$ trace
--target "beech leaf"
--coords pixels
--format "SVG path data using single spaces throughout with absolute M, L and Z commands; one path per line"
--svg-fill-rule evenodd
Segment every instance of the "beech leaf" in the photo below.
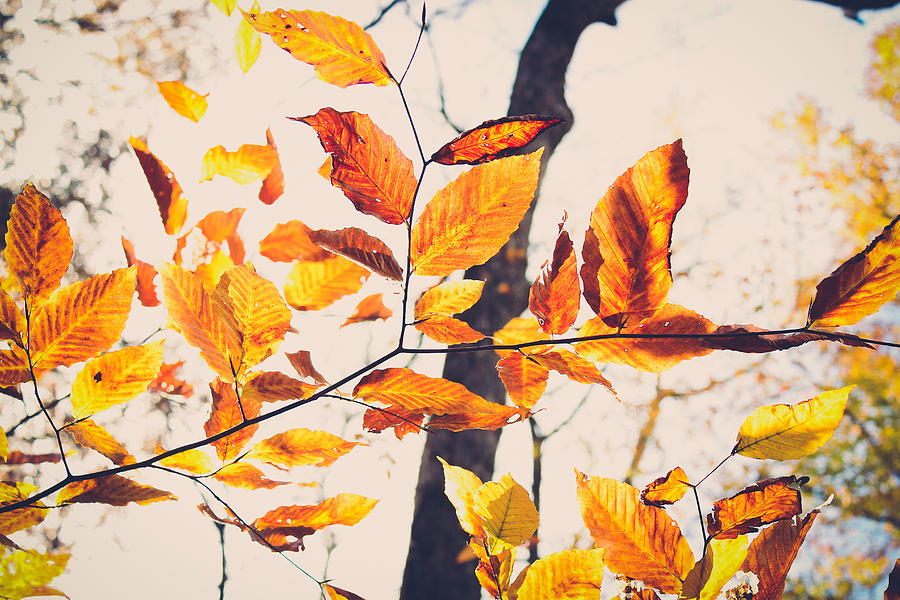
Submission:
M 551 598 L 561 600 L 591 600 L 599 597 L 604 568 L 605 548 L 589 550 L 579 549 L 567 550 L 553 553 L 536 561 L 524 573 L 524 578 L 517 590 L 516 600 L 543 600 Z
M 646 486 L 641 492 L 640 499 L 644 504 L 659 507 L 676 502 L 682 498 L 688 489 L 689 480 L 684 470 L 680 467 L 676 467 L 670 471 L 664 476 L 658 478 Z
M 414 317 L 417 321 L 431 314 L 454 315 L 469 309 L 478 301 L 481 296 L 485 281 L 475 280 L 459 280 L 440 283 L 426 290 L 415 304 Z
M 299 220 L 294 220 L 276 225 L 274 229 L 259 242 L 260 254 L 273 261 L 280 262 L 291 262 L 298 259 L 306 261 L 319 261 L 331 255 L 329 251 L 313 243 L 309 238 L 309 234 L 312 230 Z
M 42 522 L 49 511 L 42 502 L 37 501 L 18 509 L 0 513 L 0 534 L 5 536 L 34 526 Z M 37 486 L 24 482 L 10 482 L 2 481 L 0 485 L 0 507 L 26 500 L 38 490 Z
M 512 401 L 517 406 L 527 410 L 533 408 L 544 392 L 549 378 L 549 369 L 531 356 L 517 352 L 512 352 L 501 358 L 497 365 L 498 374 Z
M 800 493 L 797 487 L 797 478 L 793 476 L 774 479 L 765 479 L 745 488 L 736 494 L 726 499 L 715 501 L 712 514 L 707 515 L 708 533 L 710 537 L 717 537 L 721 539 L 732 539 L 743 534 L 755 532 L 763 525 L 792 517 L 802 511 Z
M 390 249 L 385 243 L 361 229 L 352 227 L 336 231 L 316 230 L 309 232 L 309 237 L 312 242 L 330 251 L 355 261 L 375 272 L 389 279 L 400 281 L 403 275 L 403 270 L 397 262 Z
M 168 105 L 178 114 L 194 122 L 198 122 L 204 115 L 207 109 L 208 104 L 206 98 L 207 95 L 201 95 L 190 88 L 180 81 L 166 81 L 164 82 L 157 82 L 158 90 Z
M 212 404 L 209 418 L 204 425 L 204 430 L 207 436 L 213 436 L 243 423 L 245 419 L 256 418 L 260 413 L 260 403 L 251 398 L 243 398 L 239 401 L 232 386 L 218 379 L 210 384 L 210 389 L 212 397 Z M 224 461 L 234 459 L 239 454 L 258 428 L 258 424 L 252 424 L 245 427 L 231 434 L 212 442 L 220 459 Z
M 510 474 L 506 474 L 497 482 L 486 482 L 474 493 L 474 511 L 481 519 L 484 530 L 497 540 L 511 546 L 519 545 L 529 538 L 537 528 L 539 518 L 537 510 L 527 491 L 512 478 Z
M 250 23 L 242 19 L 235 32 L 235 55 L 242 72 L 247 73 L 255 63 L 260 53 L 261 47 L 261 37 L 259 32 L 254 29 Z M 258 4 L 255 2 L 251 12 L 259 10 Z
M 341 256 L 333 255 L 323 260 L 315 262 L 296 262 L 290 272 L 284 290 L 284 298 L 293 309 L 304 311 L 319 310 L 328 306 L 344 296 L 358 292 L 370 274 L 368 270 Z
M 244 144 L 235 151 L 227 151 L 224 146 L 218 145 L 208 150 L 202 160 L 202 167 L 201 182 L 212 180 L 215 175 L 222 175 L 231 179 L 236 183 L 243 185 L 266 177 L 272 170 L 278 161 L 278 153 L 267 145 Z
M 486 121 L 480 125 L 461 134 L 432 155 L 431 160 L 438 163 L 447 165 L 458 164 L 478 164 L 510 155 L 533 140 L 546 129 L 562 123 L 561 119 L 536 115 L 524 115 L 504 117 L 499 119 Z
M 710 541 L 704 555 L 686 576 L 680 598 L 694 600 L 716 600 L 723 587 L 732 577 L 745 560 L 748 550 L 748 536 L 742 535 L 731 539 L 716 538 Z
M 165 231 L 169 235 L 178 234 L 187 219 L 187 202 L 183 190 L 170 169 L 148 149 L 146 142 L 132 136 L 129 142 L 138 159 L 156 201 Z
M 340 327 L 356 323 L 379 320 L 384 320 L 393 315 L 392 311 L 383 304 L 383 293 L 377 293 L 366 297 L 358 304 L 351 315 Z
M 213 469 L 210 455 L 202 450 L 196 448 L 183 451 L 176 454 L 160 460 L 159 464 L 163 466 L 184 470 L 197 475 L 204 475 L 210 473 Z M 157 444 L 156 449 L 157 454 L 161 454 L 166 450 Z
M 801 519 L 799 515 L 794 518 L 780 521 L 765 529 L 752 541 L 740 570 L 756 574 L 759 580 L 758 593 L 754 594 L 754 600 L 779 600 L 782 596 L 787 574 L 809 530 L 820 511 L 814 510 Z
M 474 343 L 486 337 L 461 320 L 446 315 L 436 314 L 427 316 L 424 320 L 415 323 L 415 327 L 434 341 L 446 344 Z
M 153 307 L 158 306 L 161 302 L 157 295 L 155 286 L 153 282 L 157 274 L 157 272 L 154 266 L 141 260 L 137 259 L 133 244 L 122 235 L 121 241 L 127 264 L 130 267 L 135 265 L 137 269 L 136 286 L 139 300 L 144 307 Z
M 271 489 L 290 483 L 283 481 L 276 481 L 266 477 L 264 473 L 256 467 L 250 464 L 241 462 L 237 462 L 225 466 L 218 470 L 213 476 L 215 479 L 232 487 L 254 490 L 259 489 Z
M 314 431 L 303 428 L 297 428 L 280 433 L 259 442 L 248 452 L 247 457 L 266 462 L 275 466 L 287 468 L 306 465 L 325 467 L 352 450 L 355 446 L 366 445 L 358 442 L 349 442 L 333 434 L 323 431 Z
M 276 153 L 276 160 L 274 165 L 269 173 L 264 179 L 259 192 L 258 197 L 263 204 L 270 205 L 284 193 L 284 175 L 277 147 L 270 129 L 267 128 L 266 135 L 267 145 Z
M 536 316 L 544 331 L 551 334 L 563 334 L 570 328 L 577 318 L 580 304 L 580 289 L 574 249 L 568 234 L 563 228 L 564 220 L 559 226 L 559 231 L 550 265 L 545 262 L 539 277 L 535 279 L 530 292 L 529 309 Z
M 475 494 L 481 487 L 483 483 L 478 476 L 467 469 L 449 464 L 442 457 L 437 457 L 443 467 L 444 481 L 444 493 L 454 506 L 461 528 L 472 536 L 484 537 L 484 528 L 482 524 L 482 518 L 475 510 Z
M 120 506 L 133 502 L 144 505 L 156 502 L 177 499 L 170 493 L 150 486 L 139 484 L 132 480 L 118 475 L 113 474 L 93 479 L 73 482 L 64 487 L 56 496 L 56 504 L 61 505 L 77 503 L 99 503 Z
M 286 400 L 306 398 L 312 395 L 319 386 L 301 381 L 277 371 L 263 371 L 252 373 L 242 387 L 242 398 L 255 402 L 274 402 Z
M 73 408 L 73 417 L 77 420 L 130 400 L 147 389 L 148 385 L 156 376 L 162 364 L 163 354 L 162 340 L 145 346 L 132 346 L 108 353 L 87 362 L 72 382 L 71 396 Z

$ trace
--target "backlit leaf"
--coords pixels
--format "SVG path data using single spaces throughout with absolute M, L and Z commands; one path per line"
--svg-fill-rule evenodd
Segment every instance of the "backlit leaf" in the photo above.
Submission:
M 255 402 L 275 402 L 279 401 L 305 398 L 311 396 L 319 386 L 311 384 L 298 380 L 276 371 L 265 371 L 251 374 L 241 390 L 242 398 Z
M 70 366 L 75 363 L 89 359 L 107 349 L 120 338 L 130 311 L 132 298 L 135 289 L 136 273 L 135 266 L 125 269 L 118 269 L 108 274 L 96 275 L 86 280 L 61 288 L 38 310 L 31 328 L 30 344 L 35 367 L 42 372 L 60 365 Z
M 225 15 L 230 16 L 237 4 L 237 0 L 210 0 L 211 3 L 222 11 Z
M 73 436 L 75 442 L 80 446 L 93 449 L 111 460 L 114 464 L 119 465 L 133 464 L 135 460 L 125 447 L 102 427 L 89 418 L 67 425 L 64 430 Z
M 0 385 L 5 386 L 13 386 L 26 381 L 30 380 L 31 376 L 28 366 L 28 361 L 27 356 L 23 350 L 14 345 L 11 349 L 0 349 Z
M 168 81 L 164 82 L 157 82 L 158 89 L 166 102 L 172 109 L 180 115 L 194 122 L 198 122 L 204 115 L 208 106 L 206 95 L 201 95 L 188 87 L 180 81 Z
M 35 502 L 23 508 L 0 513 L 0 534 L 5 536 L 15 532 L 29 528 L 42 522 L 49 510 L 40 502 Z M 5 505 L 16 503 L 27 499 L 37 491 L 38 487 L 32 484 L 23 482 L 10 482 L 2 481 L 0 485 L 0 509 Z
M 688 489 L 689 479 L 684 471 L 681 467 L 677 467 L 671 470 L 664 476 L 658 478 L 646 486 L 641 492 L 640 499 L 644 504 L 660 507 L 676 502 L 682 498 Z
M 556 552 L 535 562 L 529 567 L 517 592 L 516 600 L 543 600 L 551 598 L 561 600 L 591 600 L 599 597 L 602 578 L 603 580 L 605 548 L 588 550 L 576 549 Z
M 349 591 L 326 584 L 323 587 L 328 595 L 328 600 L 364 600 L 363 598 Z
M 175 374 L 181 367 L 185 361 L 179 361 L 175 363 L 164 363 L 161 367 L 157 375 L 148 387 L 149 391 L 161 393 L 169 395 L 179 395 L 187 398 L 193 394 L 193 386 L 185 381 L 175 376 Z
M 450 344 L 472 343 L 479 341 L 486 336 L 476 331 L 465 322 L 446 315 L 429 315 L 422 321 L 415 323 L 415 328 L 439 343 Z
M 350 316 L 341 326 L 342 327 L 351 324 L 369 321 L 374 321 L 380 319 L 384 320 L 388 318 L 394 313 L 383 304 L 383 294 L 377 293 L 366 297 L 358 304 Z
M 235 262 L 226 254 L 220 250 L 216 250 L 207 263 L 200 264 L 195 268 L 194 273 L 199 279 L 205 291 L 209 294 L 213 293 L 223 273 L 229 269 L 235 266 Z
M 588 477 L 576 470 L 577 493 L 583 519 L 597 547 L 608 547 L 605 563 L 611 571 L 642 581 L 647 585 L 666 593 L 679 593 L 686 575 L 694 565 L 693 555 L 679 528 L 665 510 L 641 504 L 638 489 L 610 478 Z
M 459 164 L 479 164 L 515 153 L 517 149 L 528 144 L 546 129 L 561 123 L 561 119 L 536 115 L 524 115 L 522 116 L 511 116 L 485 122 L 480 125 L 461 134 L 432 155 L 432 161 L 446 165 Z
M 816 296 L 809 309 L 808 322 L 812 327 L 828 327 L 854 324 L 864 317 L 876 312 L 881 305 L 894 299 L 900 289 L 900 236 L 898 224 L 900 220 L 899 214 L 865 249 L 845 262 L 818 284 Z
M 444 493 L 454 506 L 461 528 L 472 536 L 484 537 L 484 529 L 482 523 L 482 519 L 475 510 L 475 494 L 483 484 L 479 477 L 467 469 L 449 464 L 440 457 L 436 457 L 442 463 L 444 478 Z
M 767 479 L 747 487 L 729 498 L 715 501 L 712 514 L 707 515 L 707 528 L 709 536 L 724 539 L 732 539 L 743 534 L 756 532 L 761 526 L 797 515 L 802 511 L 800 493 L 797 487 L 796 477 L 791 476 L 774 479 Z
M 247 21 L 242 19 L 237 28 L 235 35 L 235 54 L 240 68 L 245 74 L 253 66 L 259 55 L 261 48 L 261 36 Z M 255 3 L 250 12 L 259 11 L 258 3 Z
M 510 157 L 474 167 L 463 173 L 437 193 L 425 207 L 412 229 L 411 257 L 413 270 L 418 274 L 445 276 L 457 270 L 484 263 L 498 251 L 518 227 L 534 196 L 541 164 L 542 148 L 530 154 Z
M 531 409 L 539 399 L 545 390 L 549 376 L 549 369 L 530 356 L 517 352 L 511 352 L 502 358 L 497 364 L 498 374 L 514 404 L 525 409 Z
M 568 234 L 563 228 L 564 220 L 559 226 L 559 231 L 550 265 L 545 262 L 540 275 L 534 282 L 530 290 L 529 309 L 536 316 L 544 331 L 551 334 L 563 334 L 571 327 L 577 317 L 580 303 L 580 289 L 574 249 Z
M 305 377 L 310 378 L 320 385 L 327 385 L 327 380 L 316 370 L 311 361 L 311 356 L 309 351 L 301 350 L 294 353 L 286 353 L 285 355 L 288 359 L 290 363 L 301 377 Z
M 258 195 L 260 201 L 267 205 L 271 205 L 276 200 L 284 193 L 284 175 L 281 164 L 280 159 L 277 154 L 278 150 L 270 129 L 266 129 L 266 136 L 267 144 L 276 154 L 276 162 L 269 174 L 264 179 Z
M 7 458 L 9 453 L 8 444 L 6 433 L 3 429 L 0 429 L 0 463 L 5 462 Z
M 312 230 L 299 220 L 293 220 L 286 223 L 276 225 L 274 229 L 260 241 L 260 254 L 276 262 L 291 262 L 298 259 L 311 262 L 320 261 L 332 254 L 314 243 L 309 238 L 309 234 Z
M 27 329 L 27 325 L 24 316 L 14 301 L 4 289 L 0 288 L 0 340 L 8 340 L 17 346 L 24 347 L 22 335 Z
M 156 502 L 177 499 L 170 493 L 150 486 L 139 484 L 134 481 L 114 474 L 93 479 L 73 482 L 62 488 L 56 497 L 56 504 L 60 505 L 76 503 L 99 503 L 120 506 L 133 502 L 144 505 Z
M 280 9 L 272 12 L 242 12 L 245 18 L 257 31 L 270 35 L 274 43 L 296 58 L 315 67 L 317 76 L 325 82 L 342 87 L 356 84 L 369 83 L 381 86 L 390 84 L 392 80 L 384 56 L 368 33 L 353 22 L 321 12 L 288 10 Z
M 227 381 L 233 378 L 232 368 L 229 362 L 229 348 L 226 328 L 215 314 L 212 302 L 199 277 L 180 267 L 165 263 L 160 269 L 166 306 L 169 316 L 187 342 L 200 350 L 201 356 L 210 368 L 220 377 Z
M 472 307 L 480 298 L 484 285 L 484 281 L 477 280 L 446 281 L 434 286 L 424 292 L 415 305 L 414 318 L 418 320 L 432 314 L 455 315 Z
M 854 335 L 834 332 L 814 331 L 804 331 L 786 334 L 765 334 L 766 330 L 751 324 L 744 325 L 725 325 L 717 327 L 712 333 L 720 336 L 712 338 L 708 338 L 703 342 L 712 349 L 724 349 L 748 353 L 763 353 L 792 348 L 813 341 L 837 341 L 849 346 L 873 348 L 873 346 Z M 719 334 L 736 334 L 734 335 L 721 335 Z
M 345 258 L 336 255 L 317 262 L 297 262 L 293 266 L 284 289 L 284 295 L 288 304 L 295 309 L 305 311 L 322 309 L 345 296 L 357 292 L 370 274 L 368 270 Z
M 383 242 L 359 228 L 351 227 L 336 231 L 322 230 L 314 230 L 309 233 L 309 237 L 312 242 L 332 252 L 339 254 L 357 262 L 383 276 L 400 282 L 403 275 L 403 270 L 397 262 L 388 246 Z
M 187 200 L 181 187 L 168 167 L 148 149 L 147 145 L 143 140 L 131 136 L 129 142 L 139 161 L 157 204 L 165 231 L 168 235 L 173 235 L 179 232 L 187 218 Z
M 717 328 L 714 324 L 695 312 L 675 304 L 666 304 L 654 314 L 652 318 L 627 331 L 624 337 L 617 337 L 618 330 L 605 324 L 600 317 L 591 318 L 578 332 L 579 337 L 598 335 L 611 336 L 611 338 L 582 342 L 575 345 L 575 349 L 578 354 L 594 362 L 624 364 L 641 371 L 660 373 L 688 359 L 708 354 L 713 351 L 703 340 L 687 338 L 629 339 L 627 334 L 677 334 L 709 334 Z
M 213 478 L 232 487 L 254 490 L 257 489 L 271 489 L 290 483 L 283 481 L 276 481 L 266 477 L 264 473 L 254 466 L 247 463 L 240 462 L 227 465 L 214 474 Z
M 32 311 L 55 291 L 69 266 L 73 253 L 73 244 L 68 227 L 59 210 L 50 204 L 49 200 L 29 182 L 17 197 L 10 211 L 7 226 L 5 255 L 8 271 L 18 279 L 23 295 Z
M 162 364 L 163 354 L 162 340 L 148 345 L 126 347 L 103 355 L 86 363 L 72 383 L 71 396 L 73 407 L 73 416 L 76 420 L 94 414 L 112 406 L 127 402 L 146 390 L 149 384 L 156 376 Z
M 239 401 L 232 387 L 218 378 L 210 386 L 212 401 L 210 416 L 204 424 L 204 430 L 207 436 L 213 436 L 238 425 L 244 422 L 245 418 L 250 419 L 260 415 L 260 404 L 253 399 L 243 398 Z M 220 459 L 226 461 L 237 457 L 258 428 L 258 423 L 246 427 L 234 433 L 212 442 Z
M 680 598 L 695 600 L 713 600 L 718 597 L 722 588 L 731 578 L 745 560 L 748 549 L 748 543 L 747 536 L 739 536 L 732 539 L 725 539 L 717 538 L 710 541 L 704 555 L 695 565 L 685 578 L 684 584 Z
M 121 241 L 125 256 L 127 265 L 137 267 L 136 287 L 139 300 L 144 307 L 154 307 L 159 305 L 160 301 L 156 293 L 155 286 L 153 282 L 157 274 L 155 267 L 152 265 L 136 258 L 134 245 L 122 235 Z
M 40 553 L 33 551 L 20 549 L 13 552 L 6 553 L 0 556 L 0 593 L 5 599 L 12 600 L 52 595 L 65 596 L 65 594 L 46 585 L 63 573 L 71 555 L 67 552 Z
M 420 412 L 403 410 L 395 408 L 388 412 L 383 409 L 370 408 L 363 414 L 363 428 L 370 433 L 379 433 L 391 427 L 397 439 L 402 439 L 407 434 L 420 432 L 426 416 Z
M 812 398 L 793 405 L 777 404 L 758 408 L 745 419 L 739 431 L 736 445 L 733 452 L 752 458 L 782 460 L 799 459 L 816 451 L 831 437 L 843 415 L 849 393 L 854 386 L 848 386 L 841 389 L 826 391 Z
M 6 461 L 7 465 L 35 464 L 48 463 L 57 463 L 61 461 L 61 455 L 58 453 L 28 453 L 15 450 L 8 454 Z
M 594 364 L 568 350 L 561 348 L 543 349 L 530 355 L 535 360 L 547 368 L 559 372 L 575 382 L 590 384 L 598 383 L 607 388 L 612 395 L 617 396 L 611 384 L 601 373 Z
M 508 322 L 501 329 L 494 333 L 493 337 L 495 341 L 495 345 L 509 345 L 541 340 L 549 340 L 550 336 L 541 329 L 539 324 L 534 317 L 515 317 Z M 495 350 L 496 353 L 502 357 L 513 351 L 511 350 Z
M 314 431 L 303 428 L 297 428 L 280 433 L 259 442 L 251 449 L 247 457 L 269 463 L 278 467 L 287 468 L 306 465 L 328 466 L 358 445 L 366 445 L 356 442 L 349 442 L 339 437 L 324 431 Z
M 354 112 L 341 112 L 327 107 L 319 110 L 315 115 L 293 118 L 309 125 L 315 130 L 323 148 L 331 157 L 330 179 L 333 186 L 339 187 L 359 212 L 374 216 L 385 223 L 396 224 L 404 222 L 408 218 L 417 182 L 412 163 L 399 148 L 393 138 L 385 133 L 365 114 Z
M 271 172 L 278 160 L 278 153 L 267 145 L 244 144 L 235 151 L 227 151 L 224 146 L 218 145 L 208 150 L 202 160 L 201 182 L 212 180 L 215 175 L 223 175 L 242 185 L 264 178 Z
M 537 510 L 527 491 L 512 478 L 510 474 L 506 474 L 497 482 L 487 482 L 478 489 L 474 496 L 474 511 L 481 518 L 484 530 L 495 539 L 512 546 L 519 545 L 529 538 L 537 528 L 539 519 Z
M 202 450 L 196 448 L 183 451 L 169 457 L 160 460 L 159 464 L 166 467 L 184 470 L 194 474 L 201 475 L 208 474 L 213 470 L 212 463 L 210 456 Z M 164 449 L 157 444 L 155 453 L 160 454 L 164 452 Z
M 610 327 L 615 328 L 647 318 L 664 305 L 672 282 L 669 260 L 672 226 L 675 216 L 687 199 L 689 171 L 681 140 L 649 152 L 617 179 L 594 209 L 585 238 L 582 255 L 584 262 L 580 270 L 586 300 L 595 313 Z
M 787 574 L 807 534 L 819 511 L 814 509 L 804 519 L 797 515 L 794 519 L 780 521 L 762 531 L 752 542 L 740 570 L 755 573 L 759 580 L 758 593 L 753 596 L 754 600 L 779 600 L 782 595 Z
M 246 209 L 239 207 L 226 212 L 224 211 L 212 211 L 206 215 L 198 222 L 196 226 L 207 239 L 212 242 L 220 243 L 228 241 L 235 236 L 238 225 Z M 243 262 L 243 256 L 231 256 L 237 262 Z

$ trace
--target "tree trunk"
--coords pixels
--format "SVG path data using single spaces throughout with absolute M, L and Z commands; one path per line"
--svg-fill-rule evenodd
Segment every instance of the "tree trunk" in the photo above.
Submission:
M 443 471 L 435 456 L 440 456 L 448 462 L 471 470 L 485 481 L 493 476 L 495 452 L 500 431 L 465 431 L 457 433 L 428 434 L 420 468 L 409 549 L 400 596 L 401 600 L 464 600 L 480 598 L 473 562 L 458 564 L 456 558 L 467 542 L 467 535 L 461 530 L 453 508 L 443 493 Z M 565 74 L 580 35 L 590 24 L 600 22 L 615 26 L 615 9 L 626 0 L 549 0 L 522 52 L 508 110 L 508 115 L 539 114 L 563 118 L 566 123 L 546 131 L 535 145 L 524 148 L 522 152 L 532 152 L 539 144 L 544 146 L 542 172 L 556 147 L 572 125 L 572 113 L 564 98 Z M 525 278 L 526 252 L 534 202 L 517 230 L 499 253 L 485 264 L 467 270 L 466 279 L 480 279 L 486 281 L 480 302 L 461 316 L 480 332 L 490 334 L 524 311 L 528 303 L 529 285 Z M 504 403 L 505 390 L 496 373 L 494 359 L 479 352 L 447 355 L 443 376 L 494 402 Z

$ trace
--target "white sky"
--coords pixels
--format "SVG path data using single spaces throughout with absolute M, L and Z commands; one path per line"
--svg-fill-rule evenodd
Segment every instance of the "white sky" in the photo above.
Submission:
M 683 135 L 691 169 L 690 199 L 675 223 L 674 269 L 700 263 L 689 278 L 676 282 L 671 298 L 718 322 L 746 322 L 780 327 L 793 303 L 793 280 L 829 272 L 835 263 L 828 210 L 801 214 L 783 155 L 792 148 L 767 125 L 774 112 L 795 106 L 800 95 L 816 98 L 836 124 L 852 120 L 863 134 L 896 138 L 896 126 L 861 99 L 870 36 L 898 17 L 900 12 L 864 13 L 865 26 L 849 21 L 837 9 L 801 0 L 630 0 L 618 11 L 619 27 L 595 26 L 583 35 L 570 69 L 567 96 L 577 123 L 552 159 L 533 227 L 532 273 L 548 255 L 563 210 L 578 247 L 591 209 L 610 183 L 645 152 Z M 27 37 L 10 59 L 40 74 L 29 94 L 28 132 L 16 149 L 16 164 L 5 180 L 47 179 L 57 164 L 46 159 L 46 141 L 60 139 L 63 122 L 74 114 L 99 114 L 123 125 L 118 142 L 147 134 L 150 148 L 174 170 L 190 201 L 189 225 L 211 209 L 249 205 L 242 231 L 252 260 L 279 283 L 284 274 L 254 255 L 255 242 L 276 223 L 299 217 L 313 227 L 363 226 L 398 249 L 400 239 L 390 227 L 354 213 L 345 198 L 315 173 L 324 156 L 310 128 L 282 117 L 310 115 L 323 106 L 366 112 L 417 162 L 411 135 L 395 92 L 361 85 L 344 91 L 318 82 L 310 70 L 264 39 L 260 62 L 244 77 L 231 59 L 185 83 L 209 95 L 210 112 L 196 126 L 173 113 L 155 93 L 127 106 L 70 94 L 65 106 L 35 100 L 54 96 L 65 80 L 95 78 L 95 53 L 115 55 L 115 48 L 95 40 L 54 36 L 31 24 L 32 2 L 13 21 Z M 192 507 L 201 500 L 192 486 L 173 478 L 141 473 L 138 479 L 175 492 L 182 501 L 107 512 L 103 506 L 70 509 L 62 539 L 75 550 L 69 571 L 55 583 L 74 598 L 217 597 L 220 559 L 215 528 Z M 336 584 L 371 599 L 396 597 L 403 568 L 421 439 L 362 435 L 372 445 L 355 450 L 329 470 L 321 490 L 302 488 L 252 493 L 226 492 L 240 514 L 251 519 L 280 504 L 311 503 L 347 490 L 383 499 L 371 516 L 353 528 L 334 527 L 338 545 L 328 569 Z M 544 3 L 540 0 L 482 0 L 469 6 L 459 19 L 444 17 L 434 23 L 434 41 L 451 117 L 465 127 L 504 115 L 519 52 Z M 568 547 L 583 529 L 574 498 L 573 465 L 590 474 L 622 477 L 642 418 L 634 407 L 646 402 L 651 379 L 636 380 L 624 369 L 607 372 L 626 402 L 619 406 L 597 392 L 567 436 L 547 442 L 541 554 Z M 701 397 L 691 403 L 692 412 L 672 401 L 664 405 L 660 427 L 675 432 L 699 419 L 711 424 L 700 448 L 666 436 L 644 456 L 642 485 L 680 462 L 697 477 L 729 451 L 744 412 L 722 410 L 722 397 Z M 110 184 L 114 215 L 101 232 L 100 255 L 120 260 L 119 234 L 131 238 L 144 261 L 168 261 L 174 243 L 162 243 L 157 211 L 136 160 L 116 161 Z M 302 334 L 282 348 L 313 348 L 316 365 L 333 380 L 379 352 L 378 339 L 392 345 L 390 327 L 382 323 L 332 330 L 361 297 L 377 291 L 397 292 L 371 279 L 358 297 L 342 302 L 322 330 L 316 317 L 299 316 L 294 323 Z M 288 193 L 270 208 L 256 202 L 257 185 L 241 187 L 225 179 L 199 184 L 200 157 L 210 146 L 263 143 L 266 126 L 272 127 L 287 177 Z M 230 530 L 228 597 L 316 597 L 316 589 L 283 560 Z M 427 155 L 455 135 L 436 112 L 434 60 L 424 43 L 406 87 Z M 258 437 L 291 427 L 321 428 L 351 438 L 360 433 L 359 413 L 332 405 L 298 411 L 265 426 Z M 395 72 L 405 64 L 417 30 L 399 7 L 371 32 Z M 530 442 L 524 424 L 505 431 L 497 469 L 530 486 Z M 743 359 L 728 356 L 692 361 L 697 366 L 663 378 L 673 384 L 727 376 Z M 568 387 L 545 401 L 541 424 L 548 429 L 566 416 L 584 391 Z M 296 3 L 366 23 L 374 13 L 369 1 Z M 211 9 L 207 37 L 227 57 L 237 20 Z M 321 575 L 328 532 L 307 538 L 307 551 L 292 557 L 312 573 Z M 195 439 L 206 413 L 202 410 L 177 421 L 170 445 Z M 693 543 L 697 541 L 695 509 L 690 506 L 678 517 Z M 162 313 L 129 325 L 134 339 L 157 327 Z M 458 170 L 429 171 L 426 190 L 435 190 Z M 417 359 L 415 369 L 436 374 L 437 364 Z M 766 386 L 752 402 L 771 403 L 774 392 Z M 318 480 L 323 474 L 297 471 L 296 481 Z M 453 3 L 431 2 L 431 13 Z

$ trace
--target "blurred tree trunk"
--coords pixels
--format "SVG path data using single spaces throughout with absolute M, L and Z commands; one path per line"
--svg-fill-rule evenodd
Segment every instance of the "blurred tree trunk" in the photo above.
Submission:
M 467 535 L 461 530 L 452 505 L 444 496 L 442 467 L 435 457 L 440 456 L 450 463 L 470 469 L 485 481 L 492 477 L 499 431 L 466 431 L 459 433 L 428 434 L 423 454 L 416 494 L 410 544 L 401 591 L 401 600 L 463 600 L 480 598 L 480 592 L 472 562 L 457 564 L 456 558 L 467 542 Z M 556 147 L 571 127 L 573 118 L 564 96 L 566 71 L 582 32 L 593 23 L 615 24 L 615 9 L 626 0 L 549 0 L 521 53 L 508 111 L 508 115 L 539 114 L 563 118 L 566 124 L 548 130 L 538 140 L 538 144 L 524 148 L 523 153 L 532 151 L 539 145 L 544 145 L 542 172 Z M 532 215 L 530 209 L 518 229 L 500 252 L 485 264 L 468 270 L 465 278 L 486 280 L 481 301 L 461 316 L 478 331 L 491 334 L 527 308 L 530 285 L 525 278 L 527 244 Z M 464 353 L 447 356 L 443 376 L 492 401 L 504 403 L 505 390 L 496 373 L 494 362 L 483 354 Z

